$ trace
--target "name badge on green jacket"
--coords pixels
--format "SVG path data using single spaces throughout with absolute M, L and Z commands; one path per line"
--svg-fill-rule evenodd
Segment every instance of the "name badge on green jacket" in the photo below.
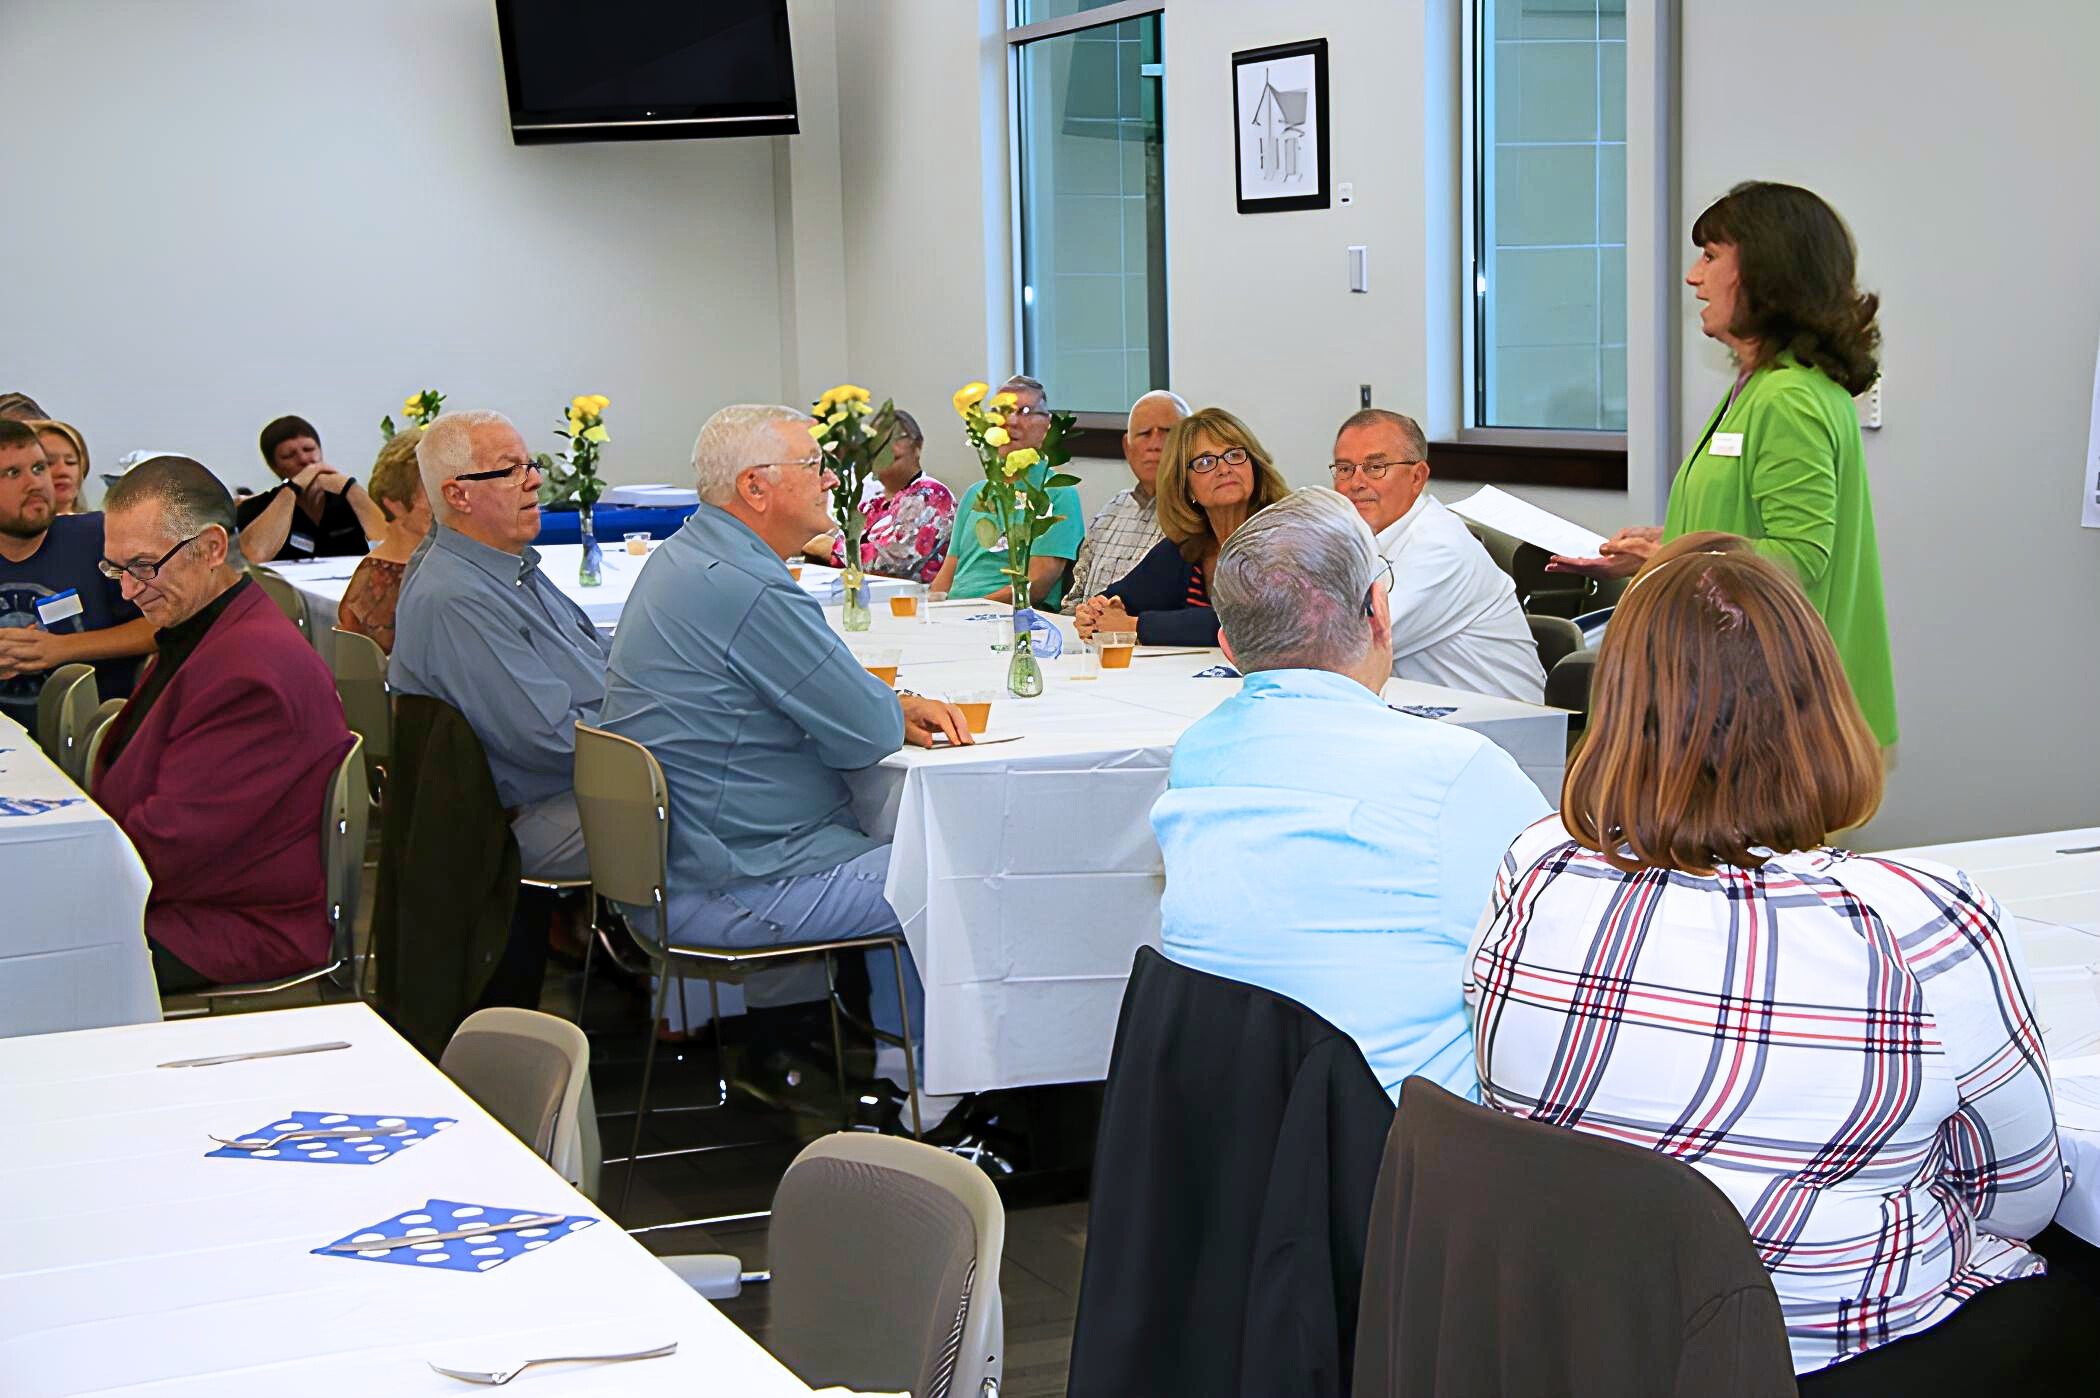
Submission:
M 1744 442 L 1744 434 L 1740 432 L 1715 432 L 1710 439 L 1709 454 L 1724 457 L 1742 457 Z

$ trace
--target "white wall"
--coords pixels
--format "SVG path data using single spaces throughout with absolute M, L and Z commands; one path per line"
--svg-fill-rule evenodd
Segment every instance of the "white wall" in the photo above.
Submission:
M 1867 848 L 2100 823 L 2100 533 L 2077 528 L 2077 501 L 2100 316 L 2100 272 L 2091 249 L 2100 221 L 2100 89 L 2091 82 L 2090 56 L 2100 51 L 2100 7 L 2047 0 L 2008 0 L 1984 13 L 1969 5 L 1765 0 L 1757 6 L 1686 5 L 1683 94 L 1684 223 L 1741 178 L 1788 180 L 1819 191 L 1849 222 L 1860 246 L 1862 284 L 1882 293 L 1887 426 L 1865 435 L 1893 640 L 1901 734 L 1884 813 L 1858 841 Z M 1728 383 L 1726 359 L 1690 325 L 1683 354 L 1684 430 L 1695 434 Z
M 25 390 L 84 430 L 99 464 L 137 446 L 193 451 L 233 483 L 266 480 L 255 436 L 270 417 L 294 411 L 317 423 L 332 462 L 362 475 L 380 441 L 376 423 L 411 391 L 434 384 L 458 407 L 493 406 L 514 416 L 534 449 L 560 447 L 552 432 L 570 395 L 598 391 L 612 398 L 607 473 L 616 480 L 685 480 L 693 437 L 708 412 L 728 400 L 782 396 L 781 308 L 771 140 L 517 148 L 510 145 L 492 8 L 483 0 L 358 0 L 351 4 L 248 0 L 7 0 L 3 30 L 10 71 L 0 90 L 0 177 L 13 192 L 7 237 L 10 330 L 0 388 Z

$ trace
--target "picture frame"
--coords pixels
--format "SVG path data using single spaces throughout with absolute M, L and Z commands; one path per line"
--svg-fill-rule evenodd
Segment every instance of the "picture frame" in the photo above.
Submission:
M 1242 214 L 1312 210 L 1330 208 L 1328 40 L 1320 38 L 1235 52 L 1231 55 L 1237 211 Z

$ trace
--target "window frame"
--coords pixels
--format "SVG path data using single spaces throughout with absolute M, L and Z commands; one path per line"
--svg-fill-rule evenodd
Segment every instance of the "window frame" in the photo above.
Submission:
M 1489 177 L 1483 138 L 1484 42 L 1488 10 L 1497 0 L 1461 0 L 1460 13 L 1458 160 L 1460 181 L 1459 314 L 1461 335 L 1460 414 L 1455 443 L 1478 451 L 1449 453 L 1458 469 L 1446 470 L 1439 455 L 1439 472 L 1459 478 L 1625 490 L 1628 430 L 1480 426 L 1486 391 L 1483 322 L 1486 316 L 1484 247 L 1486 185 Z M 1629 124 L 1635 101 L 1630 88 L 1627 94 Z M 1629 294 L 1629 337 L 1632 331 Z
M 1066 16 L 1023 24 L 1016 23 L 1024 0 L 1007 0 L 1007 27 L 1004 32 L 1009 184 L 1011 360 L 1019 372 L 1027 373 L 1027 307 L 1024 299 L 1025 255 L 1025 219 L 1022 201 L 1023 157 L 1021 122 L 1021 49 L 1032 43 L 1155 15 L 1164 16 L 1167 0 L 1118 0 Z M 1074 411 L 1075 425 L 1065 442 L 1075 455 L 1119 456 L 1127 418 L 1125 412 Z M 1171 365 L 1171 339 L 1164 350 Z M 1161 295 L 1169 295 L 1162 276 Z

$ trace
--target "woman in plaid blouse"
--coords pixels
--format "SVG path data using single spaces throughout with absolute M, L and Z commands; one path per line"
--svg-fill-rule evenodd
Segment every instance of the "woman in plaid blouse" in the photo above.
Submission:
M 1561 811 L 1521 834 L 1504 861 L 1469 969 L 1483 1100 L 1494 1108 L 1662 1151 L 1698 1168 L 1741 1211 L 1785 1312 L 1796 1371 L 1804 1375 L 1938 1325 L 1988 1288 L 2045 1271 L 2024 1241 L 2049 1225 L 2064 1187 L 2047 1065 L 2017 936 L 1997 903 L 1959 870 L 1826 848 L 1829 833 L 1863 823 L 1881 800 L 1882 761 L 1824 626 L 1795 583 L 1775 564 L 1709 537 L 1663 553 L 1625 594 L 1600 653 L 1588 737 L 1568 770 Z M 1804 1383 L 1803 1394 L 1881 1390 L 1850 1386 L 1979 1339 L 1953 1326 Z M 1979 1323 L 2003 1322 L 2007 1308 L 2057 1315 L 2065 1284 L 2022 1280 L 1979 1308 Z

